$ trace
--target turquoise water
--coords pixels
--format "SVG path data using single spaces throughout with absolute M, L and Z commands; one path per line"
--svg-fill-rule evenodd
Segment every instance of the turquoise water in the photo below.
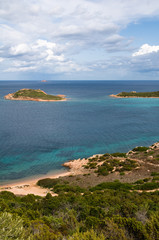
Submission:
M 159 140 L 159 129 L 158 125 L 159 115 L 159 99 L 134 98 L 124 99 L 117 99 L 109 97 L 110 94 L 115 94 L 124 91 L 155 91 L 159 90 L 159 81 L 49 81 L 45 83 L 38 81 L 0 81 L 0 179 L 1 183 L 42 174 L 46 174 L 50 171 L 63 170 L 61 164 L 68 160 L 83 157 L 87 157 L 93 154 L 100 153 L 111 152 L 110 153 L 119 151 L 126 152 L 136 146 L 141 145 L 149 145 Z M 50 94 L 65 94 L 70 99 L 65 102 L 42 102 L 10 101 L 4 100 L 2 97 L 10 92 L 14 92 L 22 88 L 28 88 L 41 89 Z

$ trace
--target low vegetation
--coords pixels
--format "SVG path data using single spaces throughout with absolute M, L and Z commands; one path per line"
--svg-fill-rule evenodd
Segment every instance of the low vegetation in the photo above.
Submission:
M 132 150 L 132 151 L 139 152 L 144 152 L 148 150 L 149 148 L 148 147 L 144 147 L 140 146 L 141 147 L 136 147 L 133 149 Z
M 38 90 L 32 89 L 22 89 L 18 91 L 13 94 L 13 98 L 32 98 L 46 100 L 62 100 L 62 97 L 58 96 L 51 95 L 47 94 L 41 90 L 39 88 Z
M 44 188 L 49 188 L 50 192 L 57 193 L 54 197 L 49 193 L 44 197 L 37 196 L 30 194 L 26 196 L 16 196 L 12 193 L 6 191 L 0 192 L 0 239 L 39 240 L 159 240 L 159 172 L 158 164 L 150 162 L 159 157 L 159 143 L 148 148 L 142 147 L 137 147 L 128 153 L 118 153 L 98 155 L 87 159 L 87 163 L 83 168 L 86 173 L 82 175 L 62 177 L 57 179 L 46 178 L 38 181 L 37 184 Z M 134 171 L 135 180 L 130 182 L 130 176 Z M 117 180 L 110 180 L 113 173 Z M 141 175 L 146 175 L 146 177 L 141 177 Z M 119 182 L 118 176 L 121 180 Z
M 96 169 L 93 171 L 99 175 L 107 176 L 109 174 L 116 171 L 117 172 L 123 173 L 127 171 L 130 171 L 134 169 L 138 166 L 137 162 L 128 158 L 126 158 L 126 153 L 115 153 L 111 154 L 105 154 L 101 156 L 90 158 L 88 159 L 88 163 L 82 167 L 86 168 L 84 169 Z
M 44 197 L 35 196 L 31 194 L 23 197 L 19 197 L 9 192 L 0 192 L 0 222 L 1 226 L 0 233 L 1 239 L 28 239 L 39 240 L 43 239 L 48 240 L 112 240 L 154 240 L 159 238 L 159 191 L 151 192 L 138 192 L 138 189 L 147 189 L 152 188 L 152 182 L 144 182 L 141 184 L 122 183 L 118 181 L 112 182 L 105 182 L 92 188 L 80 189 L 77 185 L 73 190 L 71 185 L 69 188 L 69 183 L 61 185 L 57 182 L 53 181 L 51 186 L 51 180 L 45 179 L 42 181 L 37 182 L 42 186 L 50 186 L 53 190 L 58 189 L 58 196 L 54 197 L 49 193 Z
M 122 97 L 159 97 L 159 91 L 151 92 L 138 92 L 133 91 L 129 92 L 122 92 L 118 94 L 117 95 L 117 96 Z

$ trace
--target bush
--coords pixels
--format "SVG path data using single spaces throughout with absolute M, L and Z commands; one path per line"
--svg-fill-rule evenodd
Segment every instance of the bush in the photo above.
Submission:
M 133 184 L 144 184 L 144 181 L 142 180 L 138 180 Z
M 126 174 L 124 172 L 120 172 L 120 175 L 123 176 Z
M 93 229 L 89 230 L 85 232 L 79 232 L 79 231 L 75 233 L 70 237 L 69 236 L 68 240 L 105 240 L 105 238 L 103 234 L 101 233 L 99 234 L 95 233 Z
M 37 185 L 44 188 L 53 188 L 57 183 L 58 185 L 59 181 L 58 179 L 54 179 L 46 178 L 47 179 L 42 179 L 37 182 Z
M 148 147 L 136 147 L 131 151 L 139 152 L 143 152 L 149 149 Z
M 11 192 L 7 191 L 4 191 L 0 192 L 0 197 L 4 199 L 8 199 L 6 200 L 10 199 L 11 200 L 16 199 L 16 196 Z
M 152 171 L 151 176 L 159 176 L 159 172 L 153 172 Z
M 155 176 L 154 178 L 153 176 L 153 181 L 159 181 L 159 176 Z
M 23 226 L 23 219 L 18 216 L 13 216 L 12 214 L 5 212 L 0 214 L 0 239 L 5 240 L 14 239 L 21 240 L 28 239 L 28 240 L 31 238 L 28 238 L 28 234 Z
M 83 189 L 78 186 L 71 186 L 67 184 L 58 184 L 54 186 L 53 190 L 55 193 L 66 192 L 73 192 L 78 193 L 76 192 L 80 193 L 85 192 L 85 189 Z
M 100 175 L 107 176 L 109 173 L 106 167 L 104 166 L 98 166 L 98 170 L 94 172 L 98 173 L 98 175 Z
M 114 157 L 126 157 L 126 153 L 123 153 L 118 152 L 110 154 Z
M 147 182 L 149 183 L 145 183 L 142 185 L 135 186 L 135 189 L 142 190 L 151 190 L 159 188 L 159 183 L 153 182 Z
M 133 189 L 133 186 L 131 184 L 127 183 L 120 183 L 122 182 L 115 180 L 117 181 L 111 182 L 104 182 L 100 184 L 99 184 L 96 186 L 91 188 L 90 191 L 102 190 L 106 189 L 121 190 L 119 189 L 125 190 L 129 190 Z

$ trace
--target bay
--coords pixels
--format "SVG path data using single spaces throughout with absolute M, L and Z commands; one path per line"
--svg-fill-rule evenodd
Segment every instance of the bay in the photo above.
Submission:
M 134 147 L 141 145 L 146 146 L 150 145 L 159 140 L 159 129 L 158 125 L 159 115 L 159 99 L 138 98 L 118 99 L 109 97 L 110 94 L 116 94 L 122 91 L 159 91 L 159 81 L 102 81 L 49 81 L 45 82 L 37 81 L 0 81 L 0 183 L 12 181 L 26 177 L 32 177 L 40 174 L 44 175 L 51 171 L 58 171 L 63 169 L 62 163 L 73 159 L 86 157 L 99 153 L 126 152 Z M 45 91 L 49 94 L 64 94 L 69 99 L 65 102 L 42 102 L 14 101 L 4 100 L 3 96 L 23 88 L 27 88 L 40 89 Z

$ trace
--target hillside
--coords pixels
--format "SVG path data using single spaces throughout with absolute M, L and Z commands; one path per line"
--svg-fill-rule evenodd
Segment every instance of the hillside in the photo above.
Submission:
M 146 240 L 159 239 L 159 146 L 158 142 L 149 147 L 137 147 L 126 153 L 117 153 L 96 155 L 86 159 L 80 159 L 68 162 L 64 165 L 69 167 L 72 175 L 53 179 L 43 179 L 38 181 L 38 185 L 49 190 L 45 197 L 36 196 L 32 194 L 24 196 L 17 196 L 10 192 L 4 191 L 0 192 L 0 223 L 1 227 L 0 232 L 1 239 L 31 239 L 39 240 L 43 239 L 48 240 Z M 51 192 L 57 193 L 52 197 Z

